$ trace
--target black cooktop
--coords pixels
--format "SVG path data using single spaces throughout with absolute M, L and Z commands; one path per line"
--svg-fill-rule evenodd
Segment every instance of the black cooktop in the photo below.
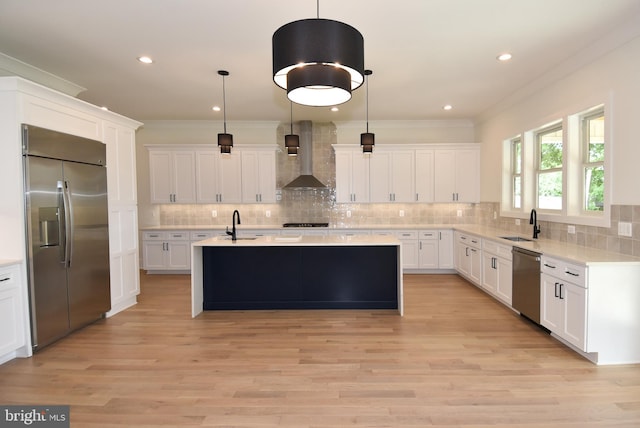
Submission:
M 328 223 L 319 223 L 321 222 L 315 223 L 307 222 L 305 223 L 285 223 L 284 222 L 283 227 L 328 227 Z

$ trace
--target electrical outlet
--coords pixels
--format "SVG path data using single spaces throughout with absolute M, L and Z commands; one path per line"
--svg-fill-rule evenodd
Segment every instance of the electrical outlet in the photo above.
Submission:
M 515 219 L 515 225 L 519 226 L 521 222 L 520 219 Z
M 211 213 L 212 218 L 218 217 L 217 216 L 217 210 L 212 210 Z
M 619 222 L 618 225 L 618 234 L 619 236 L 632 237 L 632 223 L 628 222 Z
M 271 218 L 271 212 L 270 210 L 266 210 L 265 213 L 265 217 L 269 218 L 270 216 Z
M 399 210 L 399 215 L 400 217 L 404 217 L 405 215 L 405 211 L 403 210 Z
M 463 211 L 459 209 L 457 211 L 457 217 L 462 217 L 463 213 Z
M 575 234 L 576 232 L 575 226 L 573 225 L 568 225 L 567 228 L 567 232 L 570 234 Z
M 351 212 L 352 211 L 348 210 L 346 212 L 346 217 L 349 218 L 351 217 Z

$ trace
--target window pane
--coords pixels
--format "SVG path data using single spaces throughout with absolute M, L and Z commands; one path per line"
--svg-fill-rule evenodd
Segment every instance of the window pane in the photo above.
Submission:
M 604 115 L 588 119 L 588 157 L 587 162 L 599 162 L 604 161 Z
M 585 210 L 590 211 L 603 211 L 604 203 L 604 169 L 601 165 L 597 167 L 589 167 L 585 168 Z
M 513 161 L 512 159 L 513 165 L 513 170 L 514 174 L 521 174 L 522 164 L 522 163 L 521 141 L 516 139 L 513 143 Z
M 519 176 L 515 176 L 513 182 L 513 207 L 516 208 L 521 208 L 521 177 Z
M 542 209 L 551 209 L 558 210 L 562 209 L 562 171 L 554 171 L 556 172 L 542 173 L 538 174 L 538 207 Z
M 540 169 L 542 170 L 562 167 L 562 154 L 563 149 L 562 138 L 562 129 L 538 135 L 540 154 Z

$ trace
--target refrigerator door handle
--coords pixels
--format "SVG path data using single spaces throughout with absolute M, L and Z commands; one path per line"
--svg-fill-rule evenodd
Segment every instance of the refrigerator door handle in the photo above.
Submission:
M 63 193 L 64 215 L 64 226 L 65 230 L 64 234 L 65 238 L 64 253 L 64 261 L 67 267 L 71 266 L 73 250 L 73 215 L 70 197 L 69 182 L 65 180 L 63 184 Z
M 64 183 L 61 181 L 57 181 L 58 203 L 57 211 L 58 221 L 58 233 L 59 253 L 60 263 L 66 266 L 67 228 L 67 213 L 66 208 L 67 206 L 64 189 Z

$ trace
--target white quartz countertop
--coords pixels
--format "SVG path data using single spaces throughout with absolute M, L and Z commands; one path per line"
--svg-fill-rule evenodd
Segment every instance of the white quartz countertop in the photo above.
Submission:
M 3 267 L 15 265 L 19 265 L 22 261 L 23 260 L 15 259 L 0 259 L 0 267 Z
M 249 225 L 241 224 L 236 226 L 239 233 L 245 230 L 339 230 L 389 230 L 426 229 L 450 229 L 455 226 L 451 224 L 416 224 L 408 225 L 404 224 L 390 225 L 374 224 L 349 226 L 339 225 L 330 225 L 327 227 L 284 227 L 281 225 Z M 195 231 L 216 230 L 224 231 L 227 227 L 231 228 L 231 224 L 227 225 L 169 225 L 141 226 L 139 230 L 146 231 L 173 231 L 184 230 Z
M 195 242 L 191 245 L 203 247 L 207 246 L 230 247 L 246 247 L 269 246 L 398 246 L 402 243 L 394 237 L 384 236 L 310 236 L 292 235 L 294 236 L 267 236 L 248 239 L 246 238 L 233 241 L 228 237 L 216 237 Z
M 547 256 L 562 259 L 571 262 L 576 262 L 591 265 L 602 263 L 610 264 L 615 263 L 636 264 L 640 265 L 640 258 L 577 245 L 559 241 L 540 238 L 532 241 L 518 241 L 516 242 L 501 238 L 504 236 L 519 236 L 524 238 L 531 239 L 531 236 L 519 234 L 485 226 L 477 225 L 455 225 L 453 230 L 473 234 L 484 239 L 490 239 L 500 243 L 500 244 L 513 246 L 537 252 Z

